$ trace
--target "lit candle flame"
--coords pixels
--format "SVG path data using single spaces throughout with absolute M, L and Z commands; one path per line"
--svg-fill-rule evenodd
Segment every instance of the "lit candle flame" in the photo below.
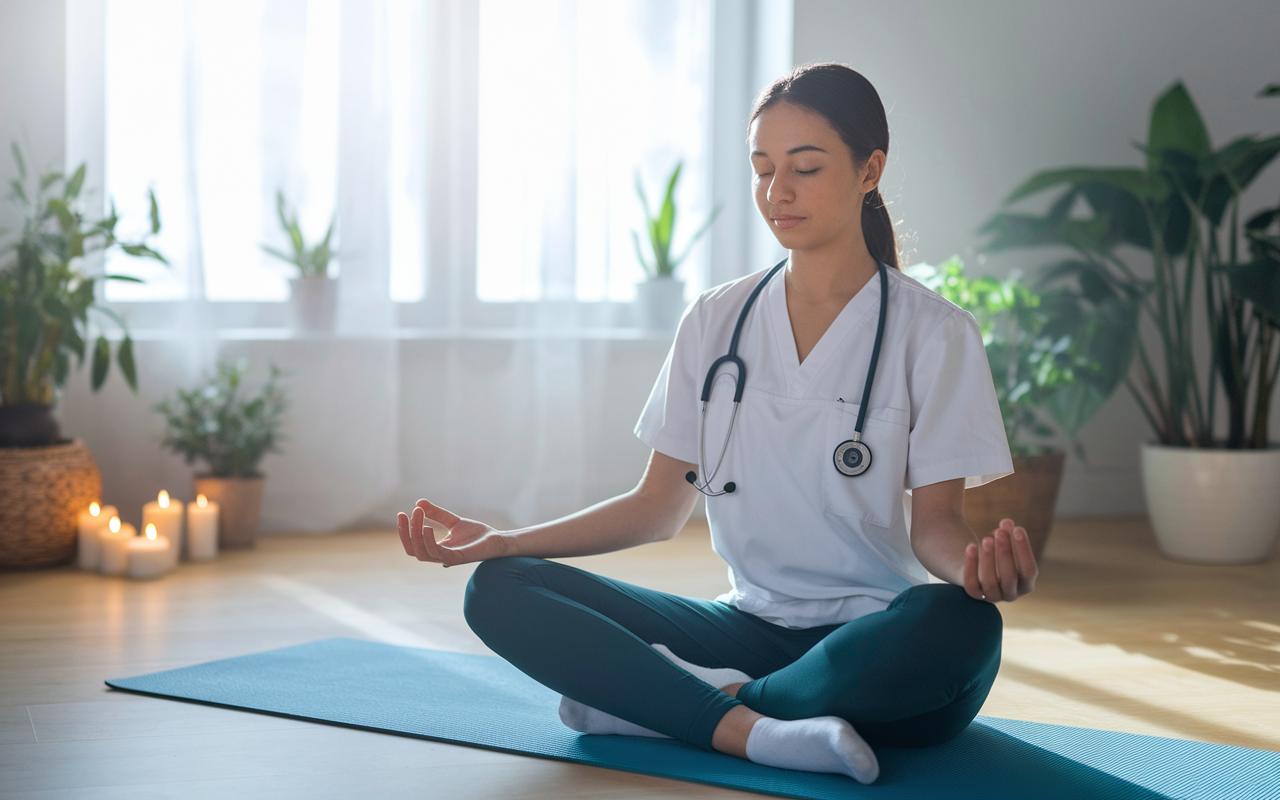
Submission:
M 160 490 L 158 497 L 158 500 L 160 508 L 168 508 L 170 502 L 170 498 L 168 492 L 164 490 Z
M 203 494 L 199 494 L 197 497 L 197 504 L 200 508 L 204 508 L 208 506 L 208 501 L 207 497 Z
M 109 529 L 114 533 L 118 533 L 121 528 L 121 524 L 120 520 L 118 516 L 113 516 L 109 522 Z
M 146 537 L 150 540 L 155 540 L 157 537 L 157 531 L 154 523 L 148 523 L 145 531 Z
M 92 502 L 89 509 L 91 516 L 95 517 L 99 516 L 101 508 L 97 502 Z

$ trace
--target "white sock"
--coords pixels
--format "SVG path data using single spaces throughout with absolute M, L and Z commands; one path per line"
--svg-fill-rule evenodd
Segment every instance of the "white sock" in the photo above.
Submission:
M 848 775 L 863 784 L 872 784 L 879 775 L 878 761 L 873 751 L 846 720 L 832 715 L 791 721 L 763 717 L 754 724 L 746 742 L 746 755 L 750 761 L 764 765 L 803 771 L 839 773 Z
M 645 736 L 659 738 L 671 738 L 664 735 L 562 696 L 559 708 L 559 715 L 562 722 L 571 729 L 583 733 L 602 735 L 620 735 Z
M 601 735 L 626 735 L 671 738 L 664 735 L 562 696 L 559 708 L 559 716 L 566 726 L 578 732 Z M 665 645 L 655 644 L 651 646 L 669 660 L 710 685 L 720 688 L 736 683 L 744 683 L 753 679 L 739 671 L 727 668 L 715 669 L 691 664 L 678 658 Z

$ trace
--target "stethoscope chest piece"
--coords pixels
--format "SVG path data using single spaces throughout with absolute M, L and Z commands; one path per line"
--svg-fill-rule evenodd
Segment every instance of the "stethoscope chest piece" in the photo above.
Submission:
M 856 440 L 848 440 L 838 445 L 834 452 L 833 459 L 835 467 L 841 474 L 851 477 L 861 475 L 869 469 L 872 459 L 870 450 L 863 442 Z

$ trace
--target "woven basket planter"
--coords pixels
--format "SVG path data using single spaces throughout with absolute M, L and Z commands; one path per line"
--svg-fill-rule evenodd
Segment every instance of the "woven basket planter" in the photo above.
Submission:
M 1039 561 L 1046 545 L 1052 523 L 1054 508 L 1060 487 L 1066 452 L 1058 451 L 1035 457 L 1014 457 L 1014 474 L 964 492 L 964 516 L 978 537 L 989 536 L 1004 517 L 1012 518 L 1016 524 L 1025 528 L 1035 557 Z
M 77 544 L 78 514 L 101 497 L 102 485 L 99 468 L 83 441 L 77 439 L 70 443 L 39 447 L 0 448 L 0 569 L 31 569 L 66 564 L 74 558 Z

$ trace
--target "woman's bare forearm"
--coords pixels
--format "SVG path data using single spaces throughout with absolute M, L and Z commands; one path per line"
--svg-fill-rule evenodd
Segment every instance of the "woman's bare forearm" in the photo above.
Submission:
M 615 551 L 673 537 L 687 521 L 697 501 L 697 492 L 683 480 L 683 472 L 689 465 L 655 452 L 644 477 L 635 489 L 554 521 L 503 533 L 509 556 L 564 557 L 590 555 Z
M 913 551 L 920 562 L 930 573 L 952 584 L 964 586 L 965 552 L 967 545 L 979 540 L 962 515 L 951 517 L 939 517 L 917 522 L 914 518 L 911 538 Z M 918 523 L 922 528 L 915 528 Z

